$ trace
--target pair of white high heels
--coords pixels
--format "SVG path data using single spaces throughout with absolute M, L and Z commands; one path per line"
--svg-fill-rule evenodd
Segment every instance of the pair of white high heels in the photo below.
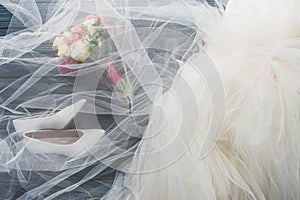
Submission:
M 13 120 L 13 124 L 17 132 L 23 135 L 23 141 L 27 149 L 32 153 L 45 154 L 43 153 L 61 154 L 70 157 L 83 153 L 88 152 L 101 138 L 104 135 L 105 131 L 101 129 L 69 130 L 63 130 L 81 109 L 87 100 L 83 99 L 74 104 L 67 107 L 58 112 L 45 115 L 40 115 L 20 118 Z

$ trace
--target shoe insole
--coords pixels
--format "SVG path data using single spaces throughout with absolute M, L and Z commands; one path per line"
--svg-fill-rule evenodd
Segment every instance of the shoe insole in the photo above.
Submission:
M 74 143 L 80 139 L 80 138 L 83 134 L 82 132 L 75 130 L 44 130 L 46 131 L 40 130 L 42 131 L 30 132 L 26 133 L 25 135 L 30 138 L 46 142 L 50 143 L 55 144 L 65 145 Z

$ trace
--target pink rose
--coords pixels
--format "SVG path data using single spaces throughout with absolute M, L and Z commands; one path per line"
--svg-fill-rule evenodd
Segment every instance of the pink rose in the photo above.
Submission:
M 105 28 L 106 26 L 103 21 L 104 20 L 100 20 L 100 27 Z
M 110 84 L 114 85 L 118 84 L 117 83 L 121 78 L 121 77 L 117 71 L 116 70 L 114 66 L 110 64 L 105 70 L 104 73 L 106 77 L 110 83 Z
M 81 26 L 75 26 L 71 28 L 71 31 L 72 33 L 83 34 L 84 32 Z
M 63 40 L 65 44 L 69 45 L 83 38 L 84 36 L 84 32 L 81 26 L 75 26 L 71 28 L 71 35 L 64 38 Z
M 86 22 L 88 20 L 94 19 L 96 20 L 100 19 L 100 17 L 96 15 L 89 15 L 85 18 Z
M 59 64 L 56 68 L 59 73 L 62 74 L 67 74 L 72 72 L 76 72 L 78 70 L 76 69 L 72 69 L 68 68 L 68 65 L 71 65 L 76 64 L 76 61 L 73 59 L 69 57 L 67 58 L 62 58 L 58 60 Z
M 75 42 L 80 39 L 80 35 L 76 33 L 72 33 L 72 35 L 68 37 L 66 37 L 62 40 L 66 43 L 65 44 L 69 45 Z

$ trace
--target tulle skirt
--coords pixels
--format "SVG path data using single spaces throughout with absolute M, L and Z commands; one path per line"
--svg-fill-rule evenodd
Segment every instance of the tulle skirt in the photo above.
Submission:
M 299 129 L 300 105 L 300 87 L 299 83 L 300 48 L 298 39 L 284 41 L 271 48 L 261 49 L 255 49 L 247 54 L 236 52 L 231 55 L 225 60 L 212 53 L 210 57 L 205 53 L 196 54 L 186 63 L 178 73 L 170 90 L 159 99 L 153 107 L 150 124 L 146 130 L 134 160 L 137 170 L 132 174 L 126 174 L 122 186 L 136 192 L 135 199 L 300 199 L 300 194 L 298 189 L 300 185 L 299 179 L 300 139 Z M 220 76 L 213 75 L 214 79 L 208 76 L 204 79 L 201 65 L 212 67 L 216 66 Z M 220 116 L 224 117 L 223 124 L 213 124 L 221 127 L 220 133 L 216 134 L 209 128 L 211 119 L 215 119 Z M 220 105 L 214 106 L 211 97 L 224 100 L 224 111 Z M 218 84 L 217 78 L 221 78 L 224 88 L 224 96 Z M 206 83 L 213 79 L 215 85 L 210 89 Z M 211 58 L 216 61 L 216 65 L 208 65 Z M 217 96 L 209 92 L 218 90 Z M 215 135 L 208 138 L 206 133 Z M 213 108 L 221 109 L 214 112 Z
M 225 2 L 217 1 L 213 6 L 204 1 L 181 0 L 149 1 L 56 1 L 48 7 L 46 16 L 42 16 L 35 0 L 14 2 L 5 0 L 3 5 L 15 14 L 10 27 L 21 22 L 28 29 L 16 33 L 12 33 L 0 39 L 0 64 L 17 63 L 23 69 L 29 69 L 29 73 L 0 91 L 1 95 L 5 94 L 9 98 L 3 99 L 1 121 L 7 123 L 7 137 L 0 139 L 0 171 L 7 172 L 14 170 L 26 191 L 19 199 L 33 199 L 42 196 L 48 199 L 62 198 L 71 191 L 79 192 L 78 199 L 90 198 L 115 199 L 159 199 L 300 199 L 300 78 L 299 2 L 295 0 L 281 1 L 231 0 L 224 11 Z M 88 100 L 75 123 L 77 129 L 105 128 L 100 122 L 108 114 L 114 121 L 105 127 L 106 133 L 97 144 L 86 153 L 72 158 L 57 154 L 31 154 L 19 135 L 12 130 L 12 120 L 18 116 L 33 114 L 35 108 L 44 114 L 53 109 L 62 108 L 80 98 Z M 58 82 L 54 68 L 58 63 L 55 55 L 39 53 L 38 48 L 44 45 L 48 48 L 55 37 L 66 29 L 79 23 L 89 14 L 97 14 L 108 26 L 109 42 L 113 42 L 115 49 L 100 58 L 97 51 L 86 63 L 78 63 L 72 66 L 72 70 L 77 70 L 76 74 L 63 75 L 64 81 Z M 131 87 L 133 95 L 129 102 L 125 102 L 118 98 L 119 92 L 104 84 L 104 70 L 108 63 L 113 64 Z M 81 186 L 105 171 L 109 167 L 117 171 L 112 184 L 108 185 L 103 181 L 98 181 L 99 194 L 106 193 L 101 197 Z M 43 180 L 42 184 L 27 188 L 33 173 L 38 173 Z M 82 170 L 88 170 L 78 181 L 73 182 L 68 179 Z M 39 85 L 40 78 L 50 76 L 48 84 Z M 15 92 L 11 89 L 18 83 L 22 84 Z M 24 93 L 30 96 L 29 100 L 21 100 Z M 67 85 L 72 85 L 72 91 L 63 90 Z M 138 23 L 149 24 L 145 27 L 138 27 Z M 14 101 L 20 101 L 20 105 L 12 106 Z M 67 78 L 73 78 L 71 83 L 67 82 Z

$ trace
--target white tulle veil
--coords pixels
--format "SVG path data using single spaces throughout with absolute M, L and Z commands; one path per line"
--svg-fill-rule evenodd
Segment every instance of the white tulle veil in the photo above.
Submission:
M 201 52 L 206 42 L 206 35 L 212 25 L 218 22 L 222 15 L 225 5 L 220 2 L 210 4 L 204 1 L 184 0 L 152 0 L 140 1 L 122 0 L 118 1 L 94 0 L 84 1 L 74 0 L 66 1 L 54 0 L 43 2 L 32 0 L 2 0 L 1 4 L 13 14 L 8 30 L 7 35 L 0 38 L 0 65 L 4 70 L 16 70 L 21 74 L 19 78 L 0 90 L 1 112 L 1 126 L 4 137 L 0 138 L 0 170 L 14 174 L 14 178 L 19 180 L 26 192 L 19 198 L 24 199 L 47 198 L 45 199 L 66 198 L 64 195 L 72 191 L 76 193 L 78 199 L 98 198 L 109 190 L 124 189 L 124 174 L 137 174 L 163 167 L 163 165 L 149 166 L 142 170 L 137 154 L 147 156 L 151 151 L 147 146 L 139 147 L 139 142 L 143 137 L 146 127 L 152 122 L 154 127 L 162 126 L 160 112 L 154 111 L 153 103 L 162 101 L 165 92 L 169 91 L 177 72 L 189 59 L 194 53 Z M 106 134 L 97 145 L 86 154 L 77 157 L 69 158 L 62 155 L 44 154 L 33 154 L 28 151 L 20 136 L 13 129 L 12 120 L 22 116 L 62 109 L 82 98 L 87 99 L 87 103 L 73 122 L 77 129 L 102 128 L 106 130 Z M 78 69 L 77 74 L 60 75 L 55 69 L 58 64 L 57 56 L 52 49 L 52 44 L 55 37 L 67 28 L 81 23 L 84 18 L 91 14 L 97 14 L 109 28 L 110 39 L 107 43 L 113 43 L 115 48 L 109 52 L 96 51 L 91 54 L 89 62 L 73 65 L 71 69 Z M 134 94 L 129 103 L 124 102 L 108 83 L 103 74 L 108 62 L 113 64 L 121 73 L 122 77 L 131 87 Z M 104 178 L 109 168 L 116 170 L 115 181 L 97 181 L 92 190 L 82 186 L 102 173 Z M 196 104 L 195 95 L 192 90 L 184 94 L 190 95 L 189 110 Z M 84 170 L 83 174 L 79 180 L 73 181 L 68 179 Z M 131 190 L 126 192 L 127 197 L 136 195 L 132 181 Z M 34 177 L 39 177 L 41 181 L 37 183 L 31 183 Z M 111 30 L 118 27 L 122 32 L 115 33 Z M 106 197 L 116 198 L 111 191 Z M 25 27 L 20 31 L 15 31 L 16 27 Z M 150 118 L 152 112 L 159 116 Z M 197 119 L 193 119 L 196 127 Z M 182 89 L 189 88 L 186 84 Z M 164 164 L 167 164 L 173 160 L 171 159 Z
M 228 1 L 180 0 L 51 0 L 46 2 L 31 0 L 1 0 L 1 4 L 13 14 L 6 36 L 0 37 L 0 64 L 3 77 L 13 70 L 17 72 L 19 77 L 0 90 L 0 172 L 8 173 L 25 189 L 19 199 L 151 199 L 256 199 L 300 199 L 300 178 L 299 173 L 300 147 L 299 126 L 300 122 L 299 43 L 300 6 L 298 0 L 283 1 L 279 0 L 236 0 Z M 88 152 L 69 158 L 59 154 L 34 154 L 28 151 L 20 135 L 14 131 L 12 121 L 19 117 L 59 110 L 83 98 L 88 101 L 76 117 L 72 126 L 79 129 L 103 129 L 107 132 L 93 148 L 87 147 Z M 53 39 L 66 29 L 81 23 L 85 17 L 92 14 L 98 15 L 106 26 L 110 37 L 102 44 L 112 47 L 108 50 L 96 48 L 85 62 L 68 66 L 77 73 L 58 74 L 56 67 L 59 63 L 56 53 L 52 48 Z M 105 75 L 107 64 L 112 64 L 129 86 L 130 96 L 124 100 L 120 92 L 110 85 Z M 15 192 L 10 192 L 6 198 L 12 199 Z M 25 27 L 20 31 L 16 31 L 16 27 Z

